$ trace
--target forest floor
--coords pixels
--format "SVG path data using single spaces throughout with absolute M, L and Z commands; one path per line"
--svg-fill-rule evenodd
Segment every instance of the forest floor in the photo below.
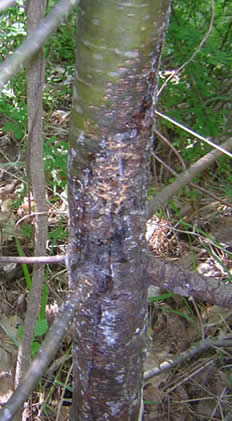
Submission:
M 156 375 L 145 381 L 144 394 L 145 409 L 144 414 L 144 421 L 162 420 L 187 421 L 229 420 L 232 416 L 232 396 L 231 392 L 232 378 L 231 330 L 232 326 L 232 310 L 203 302 L 196 301 L 190 296 L 188 300 L 179 296 L 152 288 L 149 292 L 149 312 L 151 344 L 145 364 L 145 371 L 156 368 Z M 173 262 L 186 269 L 195 270 L 207 277 L 215 278 L 222 282 L 231 282 L 232 266 L 232 210 L 230 195 L 225 195 L 227 179 L 217 176 L 217 164 L 205 172 L 199 183 L 202 193 L 196 192 L 194 188 L 188 186 L 169 202 L 169 207 L 158 213 L 148 222 L 147 231 L 148 245 L 156 257 Z M 215 346 L 201 347 L 201 345 L 211 341 Z M 158 179 L 160 183 L 160 176 L 162 168 L 158 168 Z
M 155 256 L 167 260 L 171 260 L 188 269 L 198 270 L 202 275 L 216 278 L 224 282 L 230 282 L 232 269 L 232 206 L 225 203 L 229 199 L 220 192 L 225 191 L 225 181 L 222 177 L 212 184 L 209 169 L 200 185 L 212 193 L 214 197 L 201 193 L 196 197 L 190 194 L 191 188 L 187 186 L 182 193 L 174 198 L 170 206 L 157 214 L 149 221 L 147 228 L 147 242 Z M 205 351 L 196 353 L 191 358 L 185 355 L 180 363 L 174 367 L 159 373 L 145 382 L 144 393 L 144 421 L 161 420 L 173 421 L 214 420 L 232 420 L 232 356 L 230 347 L 222 346 L 208 347 Z M 149 301 L 148 306 L 150 347 L 145 365 L 145 370 L 162 367 L 163 363 L 172 361 L 203 341 L 214 340 L 229 340 L 232 335 L 232 310 L 185 298 L 154 288 L 149 291 Z M 1 255 L 19 255 L 19 249 L 16 244 L 16 237 L 25 255 L 29 256 L 33 254 L 33 220 L 27 217 L 28 207 L 28 200 L 25 194 L 25 150 L 5 134 L 0 133 L 2 147 L 0 159 L 0 193 Z M 25 268 L 15 264 L 3 264 L 0 269 L 1 280 L 0 323 L 0 404 L 4 405 L 12 391 L 18 344 L 19 342 L 18 331 L 23 322 L 26 309 L 28 289 L 25 277 Z M 71 332 L 67 336 L 58 354 L 25 409 L 25 419 L 56 420 L 68 420 L 71 397 Z M 67 197 L 65 189 L 58 187 L 54 193 L 52 178 L 64 179 L 64 170 L 54 169 L 52 175 L 48 174 L 49 227 L 48 254 L 60 254 L 65 252 L 67 241 Z M 49 292 L 46 304 L 46 314 L 50 326 L 68 289 L 68 281 L 65 267 L 61 265 L 46 267 L 46 284 Z M 52 115 L 50 130 L 61 143 L 67 138 L 68 128 L 68 113 L 58 111 Z M 39 334 L 34 340 L 40 342 L 44 336 Z M 29 266 L 29 274 L 33 269 Z

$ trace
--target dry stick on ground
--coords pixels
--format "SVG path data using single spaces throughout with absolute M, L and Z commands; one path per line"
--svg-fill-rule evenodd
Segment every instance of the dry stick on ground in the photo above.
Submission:
M 218 150 L 214 150 L 201 158 L 196 162 L 187 170 L 178 176 L 174 182 L 169 185 L 148 202 L 147 207 L 147 214 L 146 212 L 147 219 L 151 218 L 154 213 L 161 208 L 167 206 L 169 199 L 175 195 L 179 190 L 181 188 L 187 184 L 191 183 L 192 179 L 197 175 L 207 168 L 219 158 L 219 157 L 224 153 Z M 227 151 L 232 151 L 232 138 L 230 138 L 220 146 Z
M 48 229 L 46 196 L 44 168 L 43 164 L 42 127 L 42 100 L 44 76 L 44 66 L 43 51 L 39 51 L 28 67 L 27 76 L 27 94 L 28 116 L 27 170 L 28 186 L 28 194 L 30 191 L 30 180 L 32 184 L 33 196 L 36 210 L 35 223 L 35 237 L 34 235 L 35 246 L 34 251 L 35 255 L 45 255 Z M 37 265 L 33 267 L 32 282 L 24 324 L 23 336 L 18 353 L 15 382 L 18 387 L 29 366 L 31 357 L 31 346 L 34 335 L 34 329 L 39 310 L 44 279 L 44 265 Z M 37 0 L 37 2 L 29 0 L 27 4 L 27 24 L 28 34 L 32 33 L 38 25 L 44 14 L 44 0 Z
M 16 73 L 20 68 L 23 65 L 33 57 L 40 49 L 44 45 L 46 41 L 49 37 L 58 27 L 62 22 L 70 13 L 74 5 L 78 4 L 80 2 L 77 0 L 60 0 L 52 10 L 47 17 L 43 19 L 37 29 L 28 37 L 25 40 L 15 51 L 12 55 L 7 58 L 0 66 L 0 93 L 3 87 Z
M 74 313 L 78 312 L 81 307 L 90 296 L 92 292 L 92 286 L 86 280 L 85 284 L 80 287 L 75 293 L 69 295 L 61 308 L 57 318 L 53 323 L 40 348 L 40 351 L 34 359 L 21 384 L 12 395 L 2 410 L 0 410 L 0 421 L 10 421 L 14 415 L 21 407 L 24 402 L 25 402 L 45 371 L 55 354 L 60 345 L 61 342 L 67 332 L 69 327 L 71 324 Z

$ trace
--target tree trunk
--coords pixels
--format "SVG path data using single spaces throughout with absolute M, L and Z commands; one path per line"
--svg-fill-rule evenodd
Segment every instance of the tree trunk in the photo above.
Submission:
M 69 258 L 68 262 L 71 290 L 76 290 L 78 285 L 90 282 L 95 290 L 82 310 L 75 316 L 73 326 L 73 397 L 72 420 L 105 420 L 136 421 L 139 413 L 146 341 L 147 298 L 145 281 L 143 275 L 143 251 L 146 246 L 144 237 L 145 223 L 145 208 L 149 171 L 149 154 L 154 108 L 154 92 L 157 82 L 157 73 L 163 37 L 166 28 L 169 0 L 133 0 L 126 2 L 111 0 L 80 0 L 77 42 L 77 65 L 74 88 L 68 171 L 70 226 Z

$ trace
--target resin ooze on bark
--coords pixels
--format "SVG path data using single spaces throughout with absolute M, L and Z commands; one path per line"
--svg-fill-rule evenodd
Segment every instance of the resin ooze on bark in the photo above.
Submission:
M 149 171 L 149 152 L 153 111 L 153 97 L 163 35 L 165 28 L 169 1 L 142 1 L 84 0 L 80 3 L 77 30 L 77 61 L 73 97 L 73 107 L 69 153 L 69 193 L 70 227 L 69 263 L 70 286 L 72 290 L 87 280 L 93 284 L 94 292 L 81 311 L 75 316 L 73 330 L 73 374 L 74 378 L 72 419 L 93 421 L 100 420 L 137 420 L 141 394 L 147 308 L 146 293 L 143 276 L 144 222 L 144 213 Z

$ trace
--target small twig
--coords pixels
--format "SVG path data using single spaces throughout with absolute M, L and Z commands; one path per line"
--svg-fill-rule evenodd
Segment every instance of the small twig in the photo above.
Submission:
M 175 154 L 181 163 L 183 167 L 184 171 L 186 169 L 186 165 L 181 155 L 168 139 L 155 128 L 153 128 L 153 132 L 162 140 L 166 143 Z
M 230 204 L 226 201 L 220 198 L 211 192 L 210 192 L 204 188 L 193 183 L 191 183 L 191 186 L 205 194 L 209 195 L 211 197 L 222 204 L 223 204 L 228 207 L 232 208 L 232 205 Z
M 160 364 L 160 366 L 146 371 L 144 374 L 144 382 L 155 376 L 159 375 L 164 372 L 181 364 L 185 361 L 194 357 L 198 354 L 203 352 L 210 348 L 221 347 L 232 347 L 232 336 L 226 338 L 215 340 L 204 340 L 194 345 L 189 349 L 185 351 L 178 356 L 173 360 L 169 360 L 164 362 Z
M 209 419 L 209 421 L 211 421 L 213 420 L 215 415 L 218 408 L 218 406 L 221 414 L 221 420 L 224 421 L 225 419 L 223 415 L 222 407 L 221 403 L 223 402 L 223 397 L 224 397 L 227 390 L 227 387 L 224 387 L 220 395 L 220 396 L 217 397 L 217 401 L 213 410 Z
M 198 374 L 214 363 L 217 356 L 213 356 L 206 361 L 202 361 L 199 363 L 190 368 L 190 371 L 185 372 L 179 376 L 179 379 L 177 376 L 177 380 L 175 379 L 172 384 L 165 388 L 164 390 L 166 394 L 169 394 L 176 390 L 177 388 L 178 387 L 189 381 Z
M 169 200 L 179 191 L 181 187 L 191 183 L 192 179 L 206 169 L 220 157 L 222 152 L 217 150 L 213 150 L 207 154 L 202 157 L 189 168 L 181 174 L 177 176 L 176 180 L 170 184 L 154 197 L 148 201 L 147 206 L 147 210 L 146 214 L 147 220 L 159 209 L 167 206 Z M 222 143 L 224 149 L 231 150 L 232 148 L 232 138 L 229 138 L 226 142 Z
M 173 124 L 178 127 L 189 133 L 193 136 L 212 146 L 214 148 L 222 152 L 232 158 L 232 153 L 228 152 L 227 150 L 213 142 L 208 138 L 206 138 L 200 135 L 196 132 L 188 128 L 182 124 L 171 118 L 156 110 L 155 113 L 159 116 L 165 119 Z
M 24 257 L 12 256 L 0 256 L 0 264 L 13 263 L 24 264 L 22 263 L 29 264 L 45 264 L 60 263 L 64 263 L 66 259 L 66 255 L 56 255 L 54 256 L 36 256 L 30 257 L 22 256 Z
M 28 218 L 29 218 L 39 215 L 47 215 L 48 212 L 32 212 L 24 216 L 17 221 L 16 226 L 22 222 L 24 220 Z
M 73 368 L 73 364 L 71 364 L 70 369 L 69 367 L 68 373 L 66 377 L 62 392 L 62 393 L 59 400 L 57 411 L 56 417 L 55 421 L 58 421 L 62 418 L 60 413 L 63 404 L 64 396 L 66 389 L 66 387 L 70 378 Z
M 216 195 L 200 186 L 194 183 L 190 183 L 190 186 L 199 191 L 205 194 L 206 194 L 216 200 L 216 201 L 221 203 L 228 207 L 232 208 L 232 205 L 231 205 L 226 201 L 216 196 Z M 179 174 L 174 170 L 159 157 L 158 156 L 155 152 L 151 152 L 151 155 L 159 162 L 170 172 L 175 176 L 179 176 Z

